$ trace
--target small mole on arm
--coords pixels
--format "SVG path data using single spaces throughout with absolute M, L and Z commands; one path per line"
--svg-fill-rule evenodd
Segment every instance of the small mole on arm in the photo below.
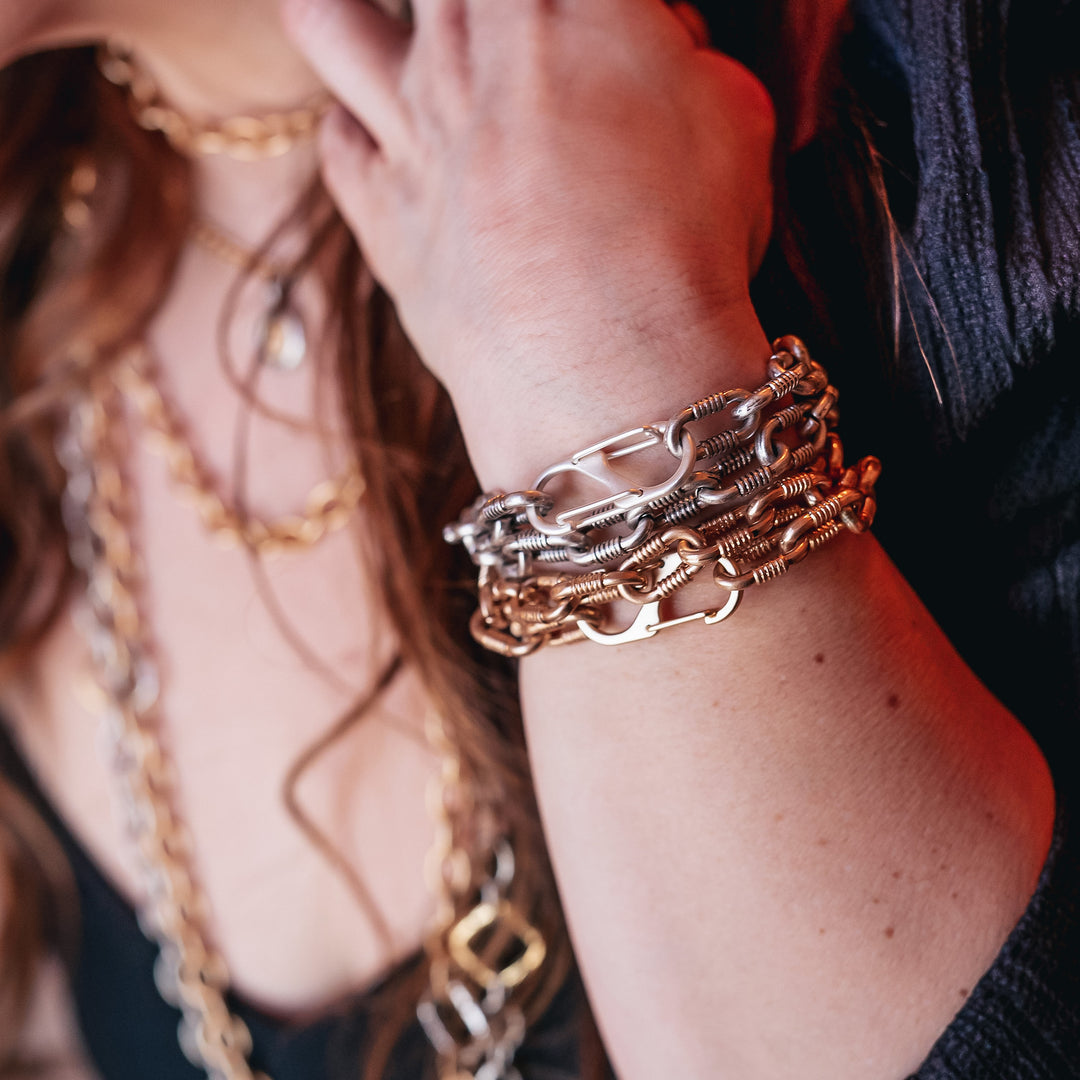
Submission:
M 825 660 L 825 654 L 820 652 L 814 656 L 814 661 L 819 664 L 823 664 Z
M 872 904 L 877 905 L 881 903 L 880 897 L 873 897 L 872 900 Z
M 819 837 L 816 842 L 818 846 L 823 847 L 828 845 L 829 841 L 827 837 Z
M 890 939 L 894 937 L 895 932 L 895 928 L 891 926 L 885 928 L 884 932 L 884 936 Z
M 774 816 L 774 821 L 779 822 L 783 821 L 785 816 L 783 812 L 777 812 Z
M 889 708 L 894 709 L 898 708 L 900 701 L 899 695 L 895 693 L 891 693 L 887 696 L 886 702 Z
M 961 999 L 966 999 L 970 992 L 967 988 L 961 988 L 959 991 L 959 995 Z
M 818 930 L 819 935 L 825 935 L 826 933 L 826 929 L 824 928 L 819 928 L 819 932 Z
M 896 870 L 892 872 L 892 879 L 900 879 L 902 875 L 901 870 Z
M 951 893 L 951 899 L 955 901 L 959 899 L 959 892 L 955 891 Z

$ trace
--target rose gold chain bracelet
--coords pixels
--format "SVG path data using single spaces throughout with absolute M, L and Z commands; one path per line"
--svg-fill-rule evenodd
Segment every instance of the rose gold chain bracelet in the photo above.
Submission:
M 845 468 L 840 437 L 835 433 L 837 392 L 800 339 L 788 335 L 774 342 L 765 382 L 752 391 L 735 389 L 713 394 L 687 406 L 670 419 L 629 429 L 585 448 L 545 470 L 529 490 L 484 495 L 444 534 L 448 542 L 463 544 L 479 569 L 479 606 L 470 626 L 479 643 L 506 656 L 524 656 L 543 646 L 588 639 L 610 645 L 645 639 L 664 629 L 694 621 L 718 624 L 735 610 L 744 589 L 776 578 L 845 531 L 861 533 L 871 525 L 876 507 L 874 488 L 881 466 L 873 456 Z M 665 616 L 663 609 L 670 597 L 704 574 L 720 590 L 720 603 L 688 614 Z M 569 482 L 598 485 L 603 491 L 593 500 L 563 507 L 558 489 Z M 616 627 L 616 611 L 623 600 L 639 609 L 628 626 Z

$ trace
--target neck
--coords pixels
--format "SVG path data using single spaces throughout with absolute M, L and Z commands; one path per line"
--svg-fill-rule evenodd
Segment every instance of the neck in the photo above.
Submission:
M 210 124 L 237 115 L 263 115 L 304 107 L 323 89 L 320 83 L 282 31 L 276 0 L 196 0 L 192 3 L 156 5 L 140 0 L 140 13 L 161 6 L 151 18 L 133 19 L 127 41 L 155 81 L 164 99 L 187 116 Z M 282 156 L 253 162 L 237 161 L 224 154 L 194 158 L 197 203 L 203 216 L 227 225 L 238 235 L 254 244 L 292 207 L 314 177 L 317 166 L 314 137 L 300 137 L 294 146 Z
M 212 122 L 240 114 L 262 114 L 285 111 L 301 106 L 323 89 L 318 79 L 285 36 L 274 0 L 217 0 L 213 3 L 168 4 L 164 9 L 170 16 L 132 21 L 126 38 L 158 84 L 164 97 L 182 112 Z
M 277 0 L 119 0 L 41 0 L 36 19 L 11 37 L 13 54 L 111 39 L 128 44 L 169 105 L 201 124 L 212 125 L 236 115 L 259 116 L 304 107 L 323 89 L 318 79 L 286 37 L 280 21 Z M 314 137 L 302 138 L 282 157 L 252 162 L 237 161 L 222 155 L 194 159 L 199 210 L 248 240 L 257 241 L 281 217 L 313 180 L 317 166 Z

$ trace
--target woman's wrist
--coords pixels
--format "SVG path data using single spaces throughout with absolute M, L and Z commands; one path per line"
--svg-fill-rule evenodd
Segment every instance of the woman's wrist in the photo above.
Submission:
M 545 467 L 614 433 L 670 417 L 688 402 L 722 389 L 760 384 L 770 352 L 769 341 L 748 299 L 691 322 L 674 310 L 668 323 L 651 317 L 648 330 L 635 329 L 633 317 L 627 317 L 624 329 L 570 344 L 538 341 L 501 362 L 495 371 L 478 371 L 461 385 L 448 385 L 476 474 L 484 490 L 512 490 L 530 486 Z

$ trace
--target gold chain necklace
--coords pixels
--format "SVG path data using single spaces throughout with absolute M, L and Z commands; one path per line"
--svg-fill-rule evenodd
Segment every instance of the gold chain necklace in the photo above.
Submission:
M 150 447 L 164 457 L 172 481 L 190 498 L 207 530 L 226 544 L 241 544 L 263 556 L 311 547 L 325 536 L 342 528 L 356 511 L 367 485 L 356 463 L 349 465 L 338 477 L 321 481 L 310 490 L 302 513 L 267 521 L 227 504 L 216 487 L 196 448 L 185 434 L 186 427 L 175 405 L 168 400 L 148 347 L 139 343 L 119 358 L 115 371 L 116 382 L 136 407 L 147 431 L 155 435 Z
M 135 505 L 122 467 L 128 451 L 120 392 L 108 371 L 93 375 L 88 392 L 74 403 L 56 450 L 68 477 L 63 500 L 71 560 L 86 580 L 87 638 L 106 705 L 102 720 L 113 751 L 114 770 L 144 889 L 138 905 L 140 928 L 160 948 L 153 975 L 160 995 L 181 1012 L 177 1041 L 186 1057 L 211 1080 L 271 1080 L 248 1064 L 253 1041 L 245 1022 L 230 1011 L 226 999 L 230 982 L 226 964 L 210 938 L 207 905 L 195 872 L 187 831 L 175 805 L 174 768 L 160 733 L 160 680 L 150 631 L 144 616 L 143 579 L 134 535 Z M 546 942 L 508 897 L 514 874 L 513 850 L 498 828 L 496 813 L 472 800 L 477 791 L 463 779 L 461 758 L 436 714 L 424 725 L 431 744 L 442 758 L 441 772 L 428 797 L 437 831 L 425 870 L 438 901 L 435 929 L 428 942 L 430 989 L 416 1008 L 419 1019 L 438 1055 L 440 1080 L 522 1080 L 512 1061 L 525 1035 L 525 1017 L 512 995 L 545 962 Z
M 227 265 L 251 274 L 268 284 L 281 281 L 291 276 L 292 268 L 284 262 L 271 259 L 248 247 L 226 230 L 204 219 L 198 219 L 192 224 L 190 235 L 193 242 L 205 251 Z
M 140 928 L 160 947 L 153 974 L 159 994 L 182 1012 L 177 1036 L 185 1056 L 212 1080 L 269 1080 L 248 1066 L 252 1038 L 244 1022 L 230 1012 L 225 997 L 229 984 L 228 969 L 207 933 L 206 904 L 189 855 L 184 826 L 176 811 L 172 766 L 160 736 L 159 677 L 149 632 L 141 609 L 139 561 L 130 530 L 136 513 L 120 463 L 125 459 L 122 413 L 117 392 L 105 376 L 96 376 L 93 393 L 73 406 L 67 431 L 58 444 L 58 456 L 67 473 L 65 504 L 71 559 L 87 580 L 86 599 L 89 609 L 88 643 L 107 705 L 102 719 L 112 750 L 114 771 L 128 830 L 136 851 L 144 893 L 139 902 Z
M 239 160 L 250 161 L 282 156 L 298 142 L 312 137 L 331 102 L 330 94 L 320 93 L 296 109 L 254 116 L 237 115 L 217 123 L 200 123 L 166 102 L 152 76 L 138 63 L 130 48 L 111 41 L 98 51 L 98 67 L 104 77 L 125 92 L 130 110 L 137 123 L 146 130 L 161 132 L 173 147 L 182 153 L 194 156 L 222 154 Z

